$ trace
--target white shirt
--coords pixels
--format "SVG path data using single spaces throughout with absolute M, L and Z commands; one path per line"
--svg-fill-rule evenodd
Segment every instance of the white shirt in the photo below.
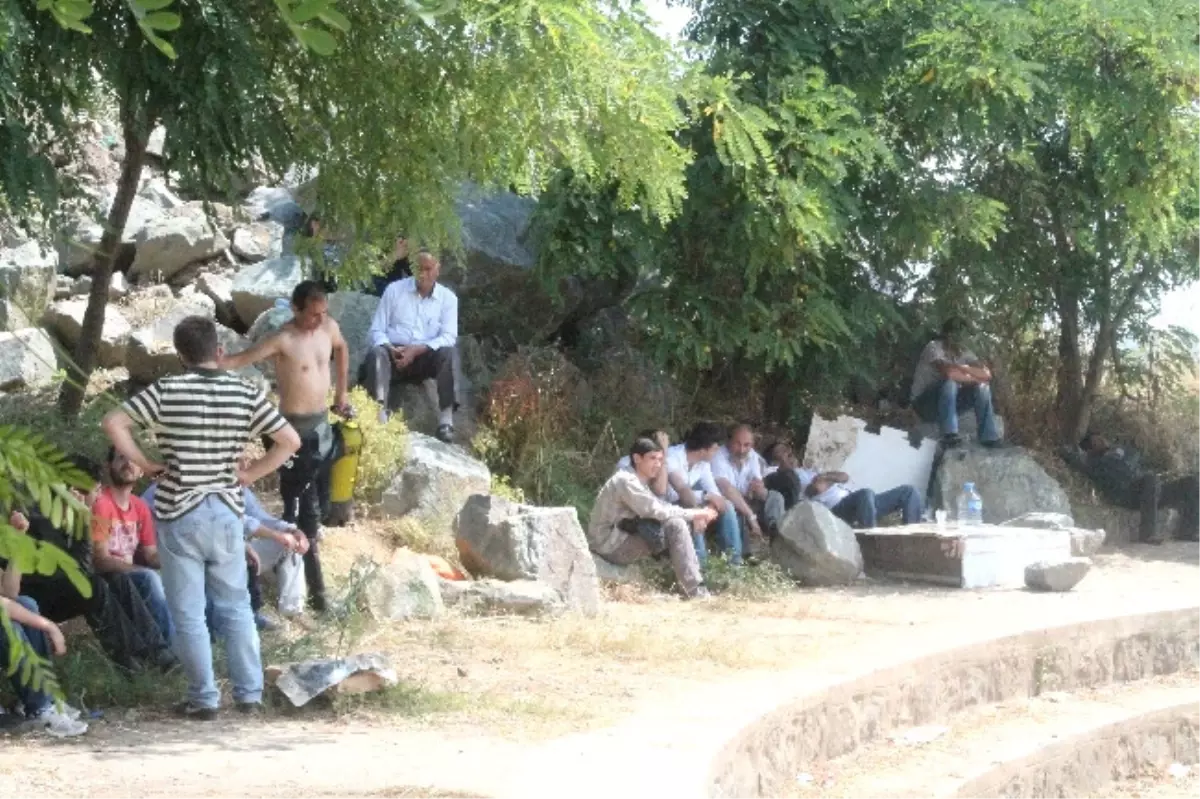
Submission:
M 714 478 L 727 480 L 744 496 L 749 496 L 750 484 L 755 480 L 763 480 L 764 474 L 760 457 L 755 451 L 750 451 L 743 462 L 739 464 L 734 461 L 726 447 L 722 446 L 712 460 L 711 468 Z
M 700 460 L 689 468 L 685 445 L 681 443 L 667 447 L 665 458 L 665 467 L 670 475 L 680 475 L 697 495 L 697 500 L 702 503 L 705 495 L 720 493 L 715 483 L 709 462 Z M 669 481 L 665 499 L 671 503 L 678 503 L 680 497 Z
M 852 492 L 845 484 L 833 482 L 823 493 L 813 496 L 812 500 L 821 504 L 832 510 L 837 505 Z M 796 472 L 800 482 L 801 490 L 805 491 L 812 482 L 818 476 L 819 472 L 803 468 L 797 468 Z
M 392 283 L 385 290 L 373 318 L 368 334 L 368 344 L 373 347 L 389 344 L 400 346 L 423 344 L 433 350 L 454 346 L 457 340 L 458 326 L 458 297 L 449 289 L 436 282 L 429 297 L 421 297 L 418 292 L 416 278 L 410 277 Z
M 624 455 L 618 461 L 616 467 L 616 471 L 624 471 L 633 472 L 630 455 Z
M 911 399 L 915 400 L 928 389 L 937 384 L 942 378 L 940 371 L 933 365 L 939 361 L 957 365 L 968 365 L 979 360 L 974 353 L 964 348 L 954 357 L 949 356 L 945 348 L 944 342 L 939 339 L 934 339 L 927 344 L 921 354 L 915 372 L 910 394 Z

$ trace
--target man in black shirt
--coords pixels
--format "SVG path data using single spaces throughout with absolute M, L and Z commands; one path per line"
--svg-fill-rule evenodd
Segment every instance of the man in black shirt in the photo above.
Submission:
M 383 275 L 377 275 L 372 278 L 372 284 L 367 288 L 367 293 L 381 298 L 387 286 L 396 281 L 411 276 L 411 267 L 409 259 L 409 246 L 407 238 L 401 234 L 396 237 L 394 252 L 394 260 L 388 272 Z

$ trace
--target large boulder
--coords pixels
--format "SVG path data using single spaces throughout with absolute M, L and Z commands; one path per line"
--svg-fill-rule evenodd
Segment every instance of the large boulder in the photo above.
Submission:
M 1083 528 L 1102 529 L 1105 534 L 1105 542 L 1112 546 L 1121 546 L 1139 542 L 1141 533 L 1141 520 L 1140 511 L 1111 505 L 1101 502 L 1092 503 L 1077 501 L 1072 505 L 1075 518 Z M 1158 540 L 1170 540 L 1175 537 L 1185 538 L 1179 529 L 1182 519 L 1177 509 L 1160 507 L 1157 516 L 1155 536 Z
M 470 612 L 507 614 L 532 616 L 541 615 L 556 615 L 565 610 L 565 605 L 558 591 L 545 583 L 534 580 L 504 581 L 486 578 L 472 581 L 460 581 L 440 580 L 443 601 L 448 606 Z
M 37 241 L 28 241 L 14 248 L 0 250 L 0 331 L 11 331 L 30 327 L 37 322 L 53 300 L 56 286 L 56 258 L 52 252 L 44 251 Z
M 100 243 L 104 228 L 101 220 L 106 218 L 115 195 L 115 187 L 108 187 L 101 195 L 98 204 L 98 216 L 79 216 L 59 234 L 59 251 L 61 260 L 69 273 L 75 276 L 91 272 L 94 254 Z M 121 268 L 132 259 L 139 234 L 150 224 L 164 215 L 164 209 L 154 200 L 135 195 L 122 235 L 117 268 Z
M 791 576 L 807 585 L 818 586 L 844 585 L 854 582 L 863 571 L 863 559 L 857 539 L 852 529 L 827 508 L 817 502 L 805 501 L 797 504 L 784 516 L 771 547 L 772 556 Z
M 491 488 L 491 475 L 486 465 L 466 454 L 464 450 L 419 433 L 410 432 L 408 455 L 404 467 L 383 494 L 381 507 L 386 514 L 397 517 L 407 516 L 420 524 L 431 534 L 449 545 L 453 521 L 469 498 L 476 494 L 486 494 Z
M 161 282 L 169 281 L 179 272 L 191 264 L 216 256 L 228 247 L 228 242 L 224 235 L 212 226 L 201 203 L 189 203 L 172 210 L 145 226 L 136 236 L 136 253 L 130 269 L 130 276 L 137 280 Z
M 261 314 L 273 306 L 277 299 L 289 300 L 296 285 L 305 279 L 305 261 L 297 256 L 282 256 L 246 266 L 237 273 L 231 288 L 232 300 L 238 316 L 247 327 L 252 326 Z
M 1105 542 L 1106 534 L 1104 529 L 1085 529 L 1076 527 L 1071 516 L 1060 513 L 1038 513 L 1034 512 L 1025 514 L 1002 523 L 1001 526 L 1017 527 L 1037 529 L 1064 530 L 1070 534 L 1071 554 L 1078 557 L 1089 557 L 1096 553 Z
M 48 384 L 53 380 L 57 367 L 57 359 L 53 344 L 45 331 L 33 327 L 12 332 L 0 331 L 0 391 L 9 391 L 39 387 Z
M 142 186 L 138 191 L 137 196 L 154 204 L 165 211 L 181 207 L 186 203 L 167 187 L 164 181 L 159 178 L 151 177 Z
M 214 317 L 214 311 L 211 305 L 198 303 L 180 303 L 171 308 L 153 323 L 132 333 L 126 352 L 125 364 L 129 371 L 130 379 L 137 383 L 148 384 L 164 376 L 181 373 L 183 369 L 173 344 L 174 329 L 185 317 L 194 316 Z M 219 342 L 226 351 L 235 352 L 245 349 L 248 344 L 245 338 L 218 323 L 217 328 Z M 264 384 L 262 373 L 253 367 L 247 367 L 236 372 L 240 376 L 257 384 Z
M 394 621 L 415 618 L 436 618 L 444 613 L 444 605 L 438 577 L 427 559 L 407 549 L 401 549 L 395 553 L 390 563 L 385 568 L 371 563 L 369 567 L 372 572 L 365 581 L 367 606 L 372 616 L 381 621 Z
M 1062 487 L 1023 449 L 1014 447 L 1002 449 L 953 449 L 945 452 L 932 480 L 931 505 L 953 511 L 964 483 L 973 482 L 983 501 L 983 522 L 991 524 L 998 524 L 1031 512 L 1054 513 L 1072 516 L 1070 502 Z
M 539 580 L 558 591 L 569 608 L 591 616 L 599 611 L 600 591 L 594 563 L 575 509 L 571 507 L 547 508 L 518 504 L 500 497 L 481 494 L 469 498 L 454 521 L 455 541 L 464 567 L 473 574 L 507 580 Z
M 97 363 L 104 368 L 113 368 L 125 365 L 125 355 L 133 329 L 119 309 L 110 304 L 106 306 L 104 320 L 98 348 Z M 46 313 L 45 322 L 47 326 L 69 350 L 73 351 L 78 344 L 88 303 L 85 298 L 56 302 Z
M 261 186 L 251 191 L 243 204 L 243 210 L 252 221 L 271 221 L 281 225 L 288 230 L 296 230 L 301 226 L 305 218 L 305 212 L 294 196 L 294 190 L 286 187 L 277 187 Z
M 232 297 L 232 280 L 224 275 L 214 272 L 201 272 L 195 284 L 197 290 L 213 302 L 217 320 L 227 326 L 232 326 L 238 319 Z
M 231 252 L 239 259 L 247 263 L 257 263 L 267 259 L 279 257 L 283 251 L 284 228 L 280 224 L 269 221 L 253 222 L 235 229 L 231 238 Z
M 1053 561 L 1044 561 L 1031 564 L 1025 568 L 1025 582 L 1028 588 L 1039 591 L 1068 592 L 1085 577 L 1093 563 L 1087 557 L 1072 557 Z

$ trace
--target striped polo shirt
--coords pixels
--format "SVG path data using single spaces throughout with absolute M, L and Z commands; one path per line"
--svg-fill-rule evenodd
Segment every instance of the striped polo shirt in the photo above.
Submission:
M 250 441 L 280 430 L 288 424 L 262 390 L 246 381 L 220 370 L 195 368 L 184 374 L 162 378 L 126 402 L 122 408 L 137 424 L 154 434 L 167 470 L 160 476 L 154 502 L 155 516 L 165 520 L 177 519 L 196 507 L 208 496 L 216 495 L 240 516 L 244 513 L 241 487 L 236 477 L 236 463 Z

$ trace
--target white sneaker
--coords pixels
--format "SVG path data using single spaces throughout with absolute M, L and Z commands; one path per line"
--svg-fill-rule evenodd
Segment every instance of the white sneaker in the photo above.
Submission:
M 85 723 L 71 718 L 50 705 L 31 720 L 34 725 L 53 737 L 73 737 L 81 735 L 87 732 L 89 726 Z
M 69 705 L 70 704 L 63 703 L 60 712 L 72 721 L 78 721 L 81 717 L 82 714 L 80 710 Z

